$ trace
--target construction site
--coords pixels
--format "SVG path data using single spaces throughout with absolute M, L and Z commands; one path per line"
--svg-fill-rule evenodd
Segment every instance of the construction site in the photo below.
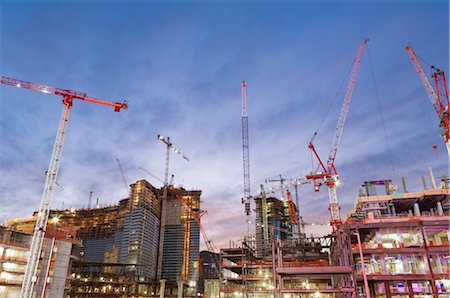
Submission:
M 111 184 L 124 184 L 126 197 L 113 190 L 108 204 L 100 203 L 91 190 L 87 204 L 78 202 L 68 208 L 55 208 L 52 201 L 56 189 L 63 189 L 58 180 L 60 167 L 65 161 L 63 153 L 73 106 L 79 101 L 95 108 L 107 108 L 117 113 L 133 113 L 131 101 L 112 101 L 100 99 L 83 92 L 54 87 L 1 75 L 0 85 L 26 93 L 40 92 L 62 100 L 62 110 L 39 206 L 33 206 L 34 212 L 25 218 L 11 213 L 0 227 L 0 298 L 114 297 L 205 298 L 372 298 L 450 298 L 450 172 L 435 176 L 432 168 L 416 168 L 412 159 L 410 174 L 427 173 L 421 177 L 395 177 L 392 154 L 380 105 L 380 111 L 388 152 L 382 158 L 389 160 L 393 170 L 377 180 L 371 180 L 368 173 L 355 171 L 354 176 L 361 180 L 358 185 L 349 185 L 356 195 L 340 195 L 340 189 L 352 170 L 342 173 L 337 157 L 342 150 L 341 142 L 363 59 L 368 59 L 369 77 L 374 83 L 376 95 L 379 99 L 373 67 L 367 52 L 368 38 L 361 38 L 346 76 L 317 129 L 306 126 L 302 129 L 311 131 L 312 138 L 306 144 L 309 154 L 311 162 L 311 170 L 295 176 L 280 174 L 262 181 L 251 181 L 249 111 L 247 88 L 251 88 L 246 81 L 235 81 L 234 101 L 240 104 L 240 136 L 239 161 L 241 177 L 236 177 L 225 170 L 217 175 L 230 176 L 240 188 L 237 197 L 234 185 L 227 185 L 228 190 L 219 189 L 206 197 L 204 188 L 186 187 L 175 183 L 175 168 L 177 180 L 185 182 L 178 163 L 186 164 L 191 161 L 167 136 L 158 134 L 151 137 L 164 151 L 164 177 L 160 178 L 147 169 L 144 161 L 126 166 L 116 157 L 119 179 Z M 400 49 L 433 107 L 421 113 L 437 113 L 441 144 L 431 146 L 434 151 L 445 148 L 450 162 L 450 132 L 449 87 L 444 70 L 430 64 L 416 54 L 411 44 Z M 326 217 L 323 222 L 312 220 L 313 215 L 301 209 L 306 205 L 319 209 L 316 195 L 328 192 L 327 210 L 316 210 Z M 322 126 L 337 99 L 340 109 L 336 126 Z M 327 128 L 333 136 L 327 157 L 322 156 L 324 132 Z M 223 209 L 215 215 L 209 210 L 213 224 L 206 229 L 206 205 Z M 212 205 L 209 199 L 218 200 L 230 192 L 234 201 Z M 125 175 L 132 167 L 141 170 L 138 179 L 129 180 Z M 211 173 L 194 164 L 199 176 L 206 180 Z M 421 188 L 408 186 L 406 179 L 421 179 Z M 239 205 L 240 214 L 226 214 L 229 205 Z M 220 222 L 222 230 L 230 234 L 210 233 Z M 218 148 L 227 147 L 227 138 L 221 135 Z M 127 140 L 129 148 L 141 146 L 136 140 Z M 107 180 L 99 175 L 87 178 L 100 182 Z M 231 235 L 231 230 L 237 226 L 240 235 Z M 181 123 L 183 117 L 172 111 Z M 74 165 L 80 161 L 72 155 Z

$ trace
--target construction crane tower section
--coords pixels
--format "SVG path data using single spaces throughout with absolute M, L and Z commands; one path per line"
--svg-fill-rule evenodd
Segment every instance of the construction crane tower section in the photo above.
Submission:
M 63 107 L 50 162 L 46 174 L 46 178 L 43 192 L 38 211 L 38 217 L 36 222 L 30 247 L 30 251 L 24 276 L 20 296 L 22 298 L 30 298 L 33 294 L 33 289 L 37 279 L 36 273 L 41 253 L 42 245 L 45 235 L 52 197 L 59 169 L 63 149 L 71 114 L 74 99 L 76 99 L 101 105 L 113 107 L 116 112 L 128 108 L 127 101 L 121 103 L 117 102 L 115 103 L 91 97 L 84 93 L 66 89 L 62 89 L 16 79 L 0 76 L 0 82 L 3 84 L 61 96 L 62 98 Z
M 249 150 L 249 133 L 248 124 L 247 101 L 247 94 L 246 90 L 247 86 L 244 80 L 241 85 L 242 96 L 242 134 L 243 156 L 243 171 L 244 193 L 243 202 L 245 205 L 245 210 L 247 226 L 247 235 L 251 234 L 250 233 L 251 212 L 250 199 L 250 173 Z
M 411 45 L 406 47 L 405 49 L 415 70 L 422 82 L 429 98 L 438 116 L 442 130 L 441 134 L 444 138 L 449 156 L 450 156 L 450 125 L 449 102 L 449 89 L 444 71 L 432 67 L 433 71 L 432 76 L 436 87 L 434 88 Z
M 321 172 L 312 173 L 306 177 L 308 179 L 313 180 L 315 191 L 319 191 L 320 186 L 324 184 L 328 185 L 329 195 L 329 208 L 331 220 L 331 224 L 334 228 L 335 224 L 341 223 L 340 212 L 340 206 L 337 198 L 336 187 L 339 182 L 338 173 L 334 164 L 342 135 L 350 104 L 352 99 L 357 77 L 359 70 L 364 49 L 368 39 L 364 37 L 358 48 L 351 70 L 348 83 L 346 90 L 342 107 L 337 124 L 333 140 L 326 165 L 323 163 L 311 141 L 308 146 L 314 154 L 319 163 L 319 168 L 322 167 Z

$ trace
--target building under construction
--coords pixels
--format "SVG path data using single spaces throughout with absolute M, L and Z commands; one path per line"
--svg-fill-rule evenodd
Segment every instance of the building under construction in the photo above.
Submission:
M 274 197 L 260 197 L 255 198 L 256 210 L 255 230 L 256 232 L 256 258 L 266 258 L 270 253 L 270 242 L 273 237 L 277 239 L 284 240 L 290 239 L 294 236 L 295 221 L 293 222 L 291 215 L 293 212 L 297 217 L 297 213 L 295 204 L 289 204 L 293 201 L 279 199 Z
M 46 232 L 46 237 L 43 242 L 41 258 L 39 263 L 36 282 L 33 291 L 34 297 L 65 297 L 67 293 L 70 282 L 67 278 L 68 272 L 71 266 L 73 257 L 71 253 L 73 245 L 78 245 L 79 243 L 75 236 L 76 230 L 71 227 L 57 227 L 53 225 L 49 225 Z M 30 247 L 31 235 L 9 227 L 4 227 L 0 226 L 0 297 L 19 297 Z M 29 220 L 20 222 L 26 224 Z
M 450 282 L 448 278 L 450 271 L 450 255 L 449 246 L 450 232 L 449 228 L 450 218 L 450 196 L 447 178 L 443 177 L 441 185 L 436 185 L 430 170 L 432 188 L 417 192 L 407 192 L 404 184 L 404 193 L 399 193 L 390 180 L 364 182 L 365 192 L 361 192 L 356 202 L 355 208 L 349 215 L 346 222 L 340 227 L 339 231 L 348 235 L 352 254 L 352 265 L 356 272 L 355 277 L 358 286 L 359 292 L 375 297 L 450 297 Z M 387 192 L 383 195 L 376 195 L 374 191 L 376 185 L 384 185 Z
M 196 283 L 198 278 L 198 264 L 200 244 L 200 233 L 198 225 L 191 213 L 199 214 L 201 190 L 188 191 L 183 188 L 168 187 L 166 209 L 162 210 L 163 189 L 157 189 L 145 180 L 140 180 L 131 185 L 129 197 L 112 206 L 77 209 L 50 210 L 50 222 L 76 227 L 77 239 L 81 239 L 81 245 L 75 248 L 73 252 L 75 259 L 69 273 L 72 283 L 66 294 L 71 297 L 130 296 L 155 297 L 178 297 L 180 290 L 182 295 L 197 295 Z M 9 223 L 14 228 L 32 234 L 36 217 L 25 220 L 13 220 Z M 159 251 L 161 219 L 162 214 L 165 220 L 162 251 Z M 158 264 L 158 255 L 161 255 L 161 263 Z

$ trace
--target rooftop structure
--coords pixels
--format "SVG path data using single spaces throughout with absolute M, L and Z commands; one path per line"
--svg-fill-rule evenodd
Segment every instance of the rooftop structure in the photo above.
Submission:
M 346 222 L 339 229 L 348 235 L 352 251 L 352 262 L 356 272 L 356 278 L 360 292 L 369 291 L 372 297 L 395 297 L 399 296 L 416 297 L 448 297 L 450 290 L 450 283 L 448 279 L 450 272 L 449 230 L 450 216 L 450 210 L 449 206 L 450 194 L 448 187 L 443 183 L 439 189 L 426 189 L 420 192 L 399 193 L 395 192 L 381 196 L 371 195 L 362 195 L 358 197 L 355 208 L 349 215 Z

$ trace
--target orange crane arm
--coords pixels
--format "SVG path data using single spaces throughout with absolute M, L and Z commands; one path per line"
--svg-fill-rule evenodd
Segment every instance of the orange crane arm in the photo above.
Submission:
M 85 101 L 106 106 L 110 106 L 113 107 L 115 112 L 119 112 L 121 108 L 122 109 L 127 109 L 128 105 L 126 99 L 123 103 L 117 102 L 115 103 L 93 97 L 89 97 L 86 93 L 81 92 L 67 89 L 62 89 L 31 82 L 16 79 L 3 76 L 0 76 L 0 83 L 7 85 L 38 91 L 44 93 L 49 93 L 62 96 Z

